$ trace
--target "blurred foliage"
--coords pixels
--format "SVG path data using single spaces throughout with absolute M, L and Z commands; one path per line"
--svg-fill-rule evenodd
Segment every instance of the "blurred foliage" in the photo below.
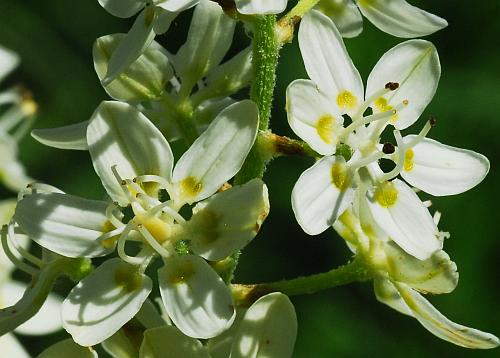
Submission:
M 438 119 L 438 126 L 431 131 L 431 137 L 450 145 L 477 150 L 491 160 L 491 172 L 483 183 L 476 188 L 460 196 L 433 199 L 433 208 L 443 212 L 440 229 L 452 232 L 444 247 L 460 268 L 460 284 L 452 294 L 430 299 L 447 316 L 454 321 L 500 335 L 498 271 L 500 244 L 497 225 L 500 190 L 500 142 L 495 136 L 500 130 L 497 106 L 500 102 L 500 72 L 498 68 L 500 62 L 498 1 L 451 2 L 425 0 L 409 2 L 448 19 L 449 27 L 429 37 L 439 50 L 443 71 L 437 94 L 420 121 L 406 132 L 417 133 L 430 113 Z M 53 127 L 87 120 L 101 100 L 108 99 L 94 72 L 91 51 L 94 40 L 99 36 L 128 30 L 132 20 L 117 19 L 105 12 L 95 0 L 23 0 L 0 0 L 0 44 L 16 51 L 22 58 L 22 65 L 2 86 L 21 83 L 32 91 L 41 108 L 35 128 Z M 355 284 L 306 296 L 292 298 L 298 314 L 299 330 L 295 357 L 359 357 L 370 356 L 399 357 L 445 356 L 462 357 L 498 357 L 498 351 L 471 351 L 456 347 L 431 335 L 414 320 L 404 316 L 377 302 L 370 284 Z M 235 281 L 247 283 L 281 279 L 323 271 L 345 262 L 350 254 L 342 241 L 331 229 L 317 237 L 312 238 L 303 233 L 294 219 L 290 204 L 290 192 L 300 173 L 313 163 L 307 158 L 280 158 L 271 163 L 265 179 L 270 189 L 272 211 L 260 234 L 245 251 L 240 261 Z M 102 198 L 103 191 L 86 152 L 62 151 L 45 147 L 28 137 L 21 142 L 20 155 L 31 176 L 59 187 L 69 193 L 92 198 Z M 401 40 L 382 33 L 365 20 L 362 36 L 346 40 L 348 50 L 364 79 L 382 54 Z M 276 133 L 293 136 L 286 122 L 284 90 L 293 79 L 306 77 L 296 42 L 285 46 L 281 54 L 272 126 Z M 186 12 L 176 20 L 167 34 L 159 37 L 159 42 L 174 52 L 184 40 L 191 12 Z M 46 346 L 64 337 L 63 333 L 40 340 L 20 337 L 33 354 L 37 354 Z M 241 29 L 236 42 L 247 42 Z M 14 195 L 0 189 L 2 199 Z

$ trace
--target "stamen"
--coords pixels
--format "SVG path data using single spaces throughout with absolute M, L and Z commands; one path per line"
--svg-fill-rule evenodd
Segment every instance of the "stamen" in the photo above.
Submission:
M 147 212 L 146 217 L 147 218 L 155 217 L 154 216 L 162 211 L 173 218 L 176 222 L 181 223 L 185 223 L 186 221 L 180 214 L 171 207 L 170 206 L 174 202 L 171 200 L 168 201 L 160 204 L 152 208 Z
M 377 91 L 367 98 L 366 98 L 352 118 L 354 122 L 355 121 L 360 120 L 363 114 L 371 104 L 373 102 L 378 98 L 382 96 L 391 91 L 391 88 L 388 87 L 389 84 L 396 84 L 394 83 L 389 82 L 384 88 Z
M 97 240 L 99 243 L 103 241 L 105 241 L 110 238 L 122 234 L 126 227 L 125 224 L 124 226 L 117 228 L 109 232 L 102 234 Z
M 407 144 L 407 148 L 411 148 L 415 146 L 417 144 L 424 139 L 429 132 L 431 128 L 433 128 L 436 124 L 436 120 L 434 117 L 430 117 L 429 119 L 418 135 L 414 138 Z
M 379 160 L 380 159 L 382 159 L 385 155 L 384 153 L 377 150 L 376 151 L 372 153 L 368 156 L 360 159 L 356 161 L 349 165 L 349 169 L 353 171 L 357 169 L 365 166 Z
M 38 270 L 35 268 L 18 259 L 11 251 L 8 243 L 7 230 L 7 225 L 4 225 L 1 230 L 1 244 L 4 252 L 8 259 L 19 269 L 27 273 L 32 276 L 38 274 Z
M 120 221 L 123 217 L 123 213 L 119 212 L 120 213 L 120 217 L 119 219 L 116 215 L 115 217 L 114 211 L 118 208 L 116 203 L 111 203 L 106 209 L 105 215 L 111 223 L 111 224 L 117 228 L 124 226 L 126 225 Z
M 422 202 L 425 207 L 428 208 L 432 206 L 432 202 L 431 200 L 427 200 Z
M 433 220 L 436 226 L 438 226 L 439 223 L 441 218 L 441 212 L 437 211 L 436 211 L 433 216 Z
M 133 203 L 136 201 L 135 198 L 134 198 L 126 187 L 126 181 L 123 179 L 122 179 L 117 170 L 117 166 L 115 165 L 114 164 L 111 168 L 112 172 L 116 179 L 118 183 L 120 183 L 122 190 L 129 200 L 129 203 Z
M 383 131 L 387 125 L 391 117 L 395 115 L 409 104 L 408 100 L 404 100 L 392 109 L 388 111 L 383 112 L 380 114 L 384 114 L 384 113 L 388 114 L 387 119 L 387 121 L 383 122 L 378 122 L 376 127 L 374 128 L 369 140 L 376 141 Z
M 403 168 L 404 162 L 404 157 L 406 149 L 401 134 L 399 130 L 396 130 L 393 132 L 397 143 L 398 151 L 398 160 L 394 169 L 387 173 L 386 173 L 379 178 L 379 181 L 382 182 L 388 181 L 396 177 L 400 173 Z
M 370 115 L 359 119 L 353 122 L 340 133 L 339 140 L 341 141 L 345 138 L 351 133 L 360 127 L 373 122 L 378 121 L 385 119 L 389 119 L 392 116 L 396 114 L 397 109 L 393 109 L 379 113 Z
M 171 255 L 164 247 L 160 245 L 160 244 L 150 233 L 150 232 L 141 225 L 139 226 L 138 224 L 137 229 L 143 236 L 146 240 L 149 245 L 159 254 L 163 257 L 170 257 Z
M 18 252 L 21 257 L 39 268 L 43 267 L 44 264 L 42 260 L 28 252 L 23 246 L 19 244 L 15 230 L 15 223 L 12 219 L 8 225 L 7 234 L 8 238 L 16 251 Z
M 132 221 L 127 224 L 127 225 L 120 236 L 118 240 L 117 248 L 117 252 L 120 258 L 124 261 L 132 265 L 141 265 L 143 261 L 142 259 L 138 259 L 137 257 L 133 257 L 126 254 L 125 250 L 125 246 L 126 242 L 128 239 L 127 237 L 128 233 L 132 230 L 133 226 L 133 222 Z

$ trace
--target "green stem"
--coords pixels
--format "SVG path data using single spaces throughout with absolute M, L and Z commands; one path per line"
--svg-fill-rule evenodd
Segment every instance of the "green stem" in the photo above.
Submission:
M 250 98 L 258 105 L 260 118 L 259 129 L 263 131 L 268 130 L 271 114 L 274 89 L 276 82 L 276 69 L 278 62 L 279 50 L 279 46 L 276 40 L 275 29 L 276 16 L 272 15 L 257 18 L 254 24 L 253 55 L 253 62 L 254 80 L 251 87 Z M 261 151 L 259 143 L 259 139 L 257 139 L 243 166 L 235 180 L 235 184 L 242 184 L 256 177 L 262 178 L 266 167 L 268 154 Z
M 289 296 L 314 293 L 323 290 L 355 282 L 360 282 L 369 280 L 373 277 L 371 271 L 363 264 L 362 259 L 356 258 L 354 260 L 343 266 L 331 270 L 327 272 L 304 277 L 300 277 L 293 279 L 274 282 L 248 285 L 236 284 L 232 284 L 232 291 L 234 299 L 237 305 L 245 306 L 249 306 L 259 298 L 271 292 L 281 292 Z

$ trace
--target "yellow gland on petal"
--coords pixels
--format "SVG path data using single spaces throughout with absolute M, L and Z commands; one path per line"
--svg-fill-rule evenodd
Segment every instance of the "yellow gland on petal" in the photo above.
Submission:
M 198 179 L 192 176 L 188 177 L 187 177 L 180 182 L 181 195 L 188 197 L 193 197 L 197 195 L 201 191 L 203 187 L 202 183 L 198 181 Z
M 356 97 L 350 92 L 346 90 L 345 90 L 338 94 L 338 95 L 336 99 L 336 102 L 338 106 L 342 109 L 353 109 L 356 107 L 357 103 L 358 102 Z
M 192 263 L 188 261 L 177 263 L 175 267 L 172 272 L 170 272 L 167 278 L 168 282 L 172 284 L 179 284 L 184 283 L 191 277 L 195 274 L 195 269 Z
M 349 173 L 348 168 L 346 164 L 342 162 L 337 162 L 332 165 L 331 172 L 332 182 L 339 190 L 344 191 L 349 187 L 351 183 L 351 179 Z
M 323 114 L 318 120 L 316 124 L 316 130 L 319 136 L 325 143 L 330 144 L 334 143 L 333 137 L 335 126 L 335 118 L 329 114 Z
M 170 236 L 172 230 L 171 225 L 157 217 L 150 217 L 146 219 L 142 219 L 141 215 L 137 215 L 134 220 L 135 220 L 137 224 L 142 225 L 151 235 L 157 242 L 161 244 L 168 240 Z
M 414 165 L 414 151 L 410 148 L 411 149 L 407 149 L 405 153 L 404 164 L 404 170 L 406 171 L 410 171 L 413 169 Z
M 123 265 L 115 270 L 114 275 L 114 279 L 116 284 L 121 287 L 127 292 L 132 292 L 138 289 L 142 286 L 142 278 L 141 274 L 131 267 Z
M 396 202 L 398 197 L 398 192 L 393 183 L 388 181 L 385 181 L 378 186 L 374 194 L 374 198 L 381 206 L 385 207 L 389 207 L 393 206 Z
M 110 237 L 99 241 L 100 245 L 107 249 L 108 249 L 112 248 L 119 237 L 119 235 L 115 235 L 115 236 Z M 104 235 L 105 234 L 114 230 L 115 226 L 108 220 L 103 224 L 101 231 Z
M 383 97 L 378 97 L 374 102 L 375 108 L 380 112 L 384 112 L 394 110 L 394 113 L 391 115 L 390 120 L 393 123 L 397 121 L 399 116 L 398 115 L 393 106 L 389 105 L 387 99 Z

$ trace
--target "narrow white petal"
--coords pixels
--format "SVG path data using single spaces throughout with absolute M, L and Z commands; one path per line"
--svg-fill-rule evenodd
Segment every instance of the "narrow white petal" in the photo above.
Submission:
M 176 12 L 171 12 L 163 9 L 157 6 L 156 10 L 157 18 L 155 22 L 153 27 L 154 31 L 157 35 L 163 34 L 169 29 L 172 22 L 177 16 L 179 14 Z
M 321 0 L 316 7 L 316 8 L 332 19 L 339 31 L 342 37 L 349 38 L 358 36 L 363 31 L 363 20 L 360 11 L 352 0 Z
M 20 162 L 15 159 L 9 162 L 5 162 L 0 164 L 0 179 L 6 187 L 14 191 L 20 191 L 26 188 L 28 184 L 34 181 L 34 179 L 30 178 L 26 173 L 25 169 L 21 162 Z
M 31 136 L 39 142 L 47 146 L 61 149 L 82 150 L 88 150 L 87 140 L 86 136 L 88 121 L 82 122 L 66 126 L 54 128 L 36 129 L 31 132 Z
M 419 260 L 406 253 L 393 242 L 386 242 L 384 245 L 384 250 L 386 254 L 387 268 L 389 274 L 392 280 L 402 282 L 423 293 L 428 293 L 437 294 L 448 293 L 454 290 L 458 283 L 458 274 L 456 265 L 445 252 L 441 250 L 436 252 L 429 258 L 425 260 Z
M 409 40 L 394 47 L 384 54 L 374 67 L 368 78 L 366 94 L 367 97 L 384 88 L 388 82 L 394 82 L 399 84 L 399 88 L 376 100 L 372 107 L 375 112 L 383 112 L 400 105 L 407 100 L 408 104 L 399 111 L 391 122 L 397 129 L 405 129 L 417 120 L 436 92 L 441 72 L 441 68 L 437 51 L 432 43 L 422 40 Z
M 87 131 L 87 140 L 94 167 L 110 197 L 121 205 L 127 206 L 128 200 L 123 191 L 120 184 L 112 172 L 112 167 L 116 165 L 116 169 L 123 179 L 131 179 L 139 175 L 158 175 L 170 180 L 173 163 L 173 155 L 169 145 L 159 130 L 144 115 L 131 105 L 125 103 L 109 101 L 101 103 L 92 116 Z
M 265 0 L 235 0 L 236 6 L 238 10 L 241 14 L 251 15 L 260 14 L 276 14 L 280 13 L 284 11 L 287 5 L 287 0 L 271 0 L 273 1 Z
M 393 309 L 401 313 L 409 316 L 414 317 L 412 310 L 407 306 L 405 302 L 401 297 L 398 290 L 394 285 L 389 279 L 381 278 L 376 278 L 374 281 L 374 289 L 376 297 L 378 301 L 387 305 Z
M 269 212 L 269 201 L 267 187 L 260 179 L 254 179 L 241 186 L 236 186 L 214 195 L 194 206 L 192 219 L 187 222 L 187 227 L 190 232 L 191 248 L 194 253 L 212 261 L 222 260 L 248 244 L 256 235 Z
M 225 14 L 222 9 L 217 3 L 210 1 L 201 1 L 195 9 L 189 30 L 187 41 L 179 50 L 175 58 L 175 67 L 177 74 L 181 77 L 182 81 L 193 85 L 213 68 L 219 64 L 230 47 L 232 40 L 236 22 Z M 166 2 L 170 4 L 170 0 Z
M 201 1 L 199 0 L 154 0 L 155 5 L 171 12 L 180 12 L 190 8 L 194 6 Z M 206 0 L 202 0 L 202 2 L 204 1 Z
M 294 308 L 288 297 L 281 293 L 275 292 L 262 297 L 255 302 L 247 311 L 241 323 L 233 343 L 230 358 L 282 357 L 292 357 L 293 350 L 297 333 L 297 319 Z
M 167 258 L 164 267 L 158 270 L 158 274 L 161 294 L 164 306 L 169 316 L 177 327 L 185 334 L 194 338 L 211 338 L 218 335 L 230 327 L 235 317 L 235 311 L 229 289 L 213 269 L 201 257 L 190 255 Z
M 113 53 L 109 61 L 106 76 L 102 81 L 103 85 L 107 85 L 123 72 L 127 68 L 147 49 L 155 37 L 154 26 L 156 15 L 153 7 L 146 7 L 136 19 L 132 27 L 123 40 Z
M 296 134 L 305 141 L 316 151 L 322 155 L 330 155 L 334 154 L 339 140 L 338 135 L 342 129 L 343 119 L 340 112 L 333 104 L 335 100 L 324 94 L 311 80 L 294 80 L 288 87 L 286 93 L 286 107 L 289 125 Z
M 42 246 L 61 255 L 71 257 L 93 257 L 106 255 L 113 251 L 113 247 L 105 247 L 96 240 L 106 231 L 108 221 L 106 214 L 107 202 L 88 200 L 66 194 L 52 193 L 50 194 L 35 194 L 27 195 L 17 204 L 15 219 L 24 232 L 32 239 Z
M 8 333 L 0 337 L 0 351 L 4 357 L 26 358 L 32 358 L 25 349 L 17 339 L 12 333 Z
M 331 19 L 317 10 L 313 10 L 305 16 L 300 25 L 298 37 L 300 49 L 308 75 L 319 87 L 323 92 L 335 99 L 337 104 L 342 111 L 348 113 L 354 113 L 359 105 L 363 102 L 363 84 L 359 74 L 348 54 L 340 34 Z
M 76 343 L 71 339 L 66 339 L 55 344 L 44 350 L 37 358 L 53 358 L 60 357 L 83 358 L 97 358 L 98 356 L 97 352 L 91 347 L 85 347 L 80 345 Z
M 61 312 L 62 299 L 54 294 L 50 294 L 47 298 L 38 312 L 31 318 L 20 326 L 16 328 L 15 332 L 24 335 L 43 335 L 53 333 L 63 328 L 60 316 Z M 25 284 L 12 280 L 5 282 L 3 282 L 0 288 L 0 293 L 3 306 L 13 306 L 21 299 L 27 287 Z
M 125 263 L 120 259 L 116 258 L 105 262 L 73 288 L 63 303 L 62 310 L 63 326 L 72 336 L 75 342 L 84 346 L 90 346 L 100 343 L 111 336 L 127 322 L 135 316 L 150 293 L 152 288 L 152 282 L 150 278 L 139 272 L 136 267 Z
M 225 182 L 233 177 L 240 169 L 256 138 L 259 118 L 257 105 L 249 99 L 236 103 L 223 110 L 204 132 L 181 157 L 175 167 L 173 175 L 178 202 L 195 202 L 208 197 L 218 190 Z
M 428 210 L 423 204 L 414 191 L 398 178 L 391 182 L 382 184 L 377 189 L 370 191 L 367 195 L 369 208 L 377 224 L 385 231 L 387 235 L 401 247 L 404 251 L 420 260 L 424 260 L 428 258 L 435 252 L 442 248 L 442 242 L 438 237 L 438 230 Z
M 500 340 L 494 335 L 458 324 L 451 321 L 443 315 L 434 307 L 420 294 L 414 290 L 403 284 L 394 283 L 406 304 L 412 311 L 415 317 L 425 328 L 438 337 L 442 339 L 463 347 L 479 349 L 487 349 L 494 348 L 500 345 Z
M 0 82 L 19 65 L 20 60 L 18 55 L 12 51 L 0 45 Z
M 140 349 L 139 358 L 154 358 L 158 357 L 167 358 L 210 358 L 209 353 L 199 340 L 184 335 L 178 328 L 171 326 L 165 326 L 146 330 L 144 333 L 144 337 Z
M 488 173 L 490 165 L 488 159 L 484 156 L 473 151 L 468 150 L 445 145 L 431 139 L 425 138 L 409 150 L 406 151 L 404 168 L 400 175 L 410 184 L 428 193 L 436 196 L 455 195 L 466 191 L 474 187 L 482 181 Z M 405 138 L 405 144 L 409 142 L 416 136 L 410 135 Z
M 447 21 L 437 16 L 409 4 L 404 0 L 357 0 L 359 8 L 365 17 L 366 17 L 377 27 L 381 30 L 394 36 L 405 38 L 419 37 L 428 35 L 445 27 L 448 25 Z
M 171 79 L 173 75 L 173 71 L 170 65 L 167 55 L 167 51 L 157 42 L 153 41 L 143 52 L 140 56 L 127 67 L 117 76 L 115 80 L 104 86 L 107 93 L 114 99 L 126 102 L 139 102 L 147 100 L 157 99 L 162 95 L 167 81 Z M 103 80 L 108 70 L 109 61 L 117 49 L 127 36 L 124 34 L 114 34 L 101 37 L 96 40 L 93 47 L 93 53 L 94 67 L 100 80 Z
M 98 0 L 99 4 L 107 11 L 114 16 L 122 18 L 127 18 L 132 16 L 145 6 L 146 2 L 145 0 Z
M 132 342 L 124 329 L 119 329 L 117 332 L 107 339 L 100 343 L 102 347 L 109 355 L 114 358 L 136 358 L 138 354 L 138 350 L 136 345 Z
M 324 231 L 335 222 L 336 219 L 342 214 L 352 201 L 353 195 L 353 190 L 350 186 L 350 178 L 349 174 L 343 170 L 346 166 L 345 161 L 342 157 L 324 157 L 311 167 L 302 173 L 295 185 L 292 192 L 292 207 L 298 222 L 304 231 L 310 235 L 317 235 Z M 337 177 L 332 176 L 335 172 Z

